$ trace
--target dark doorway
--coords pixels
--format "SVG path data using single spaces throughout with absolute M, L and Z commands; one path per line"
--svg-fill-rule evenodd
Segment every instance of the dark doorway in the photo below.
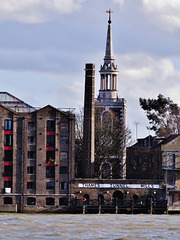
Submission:
M 133 195 L 133 200 L 137 201 L 138 200 L 138 196 L 137 195 Z
M 104 197 L 101 193 L 98 197 L 98 205 L 101 205 L 99 206 L 104 205 Z
M 113 204 L 116 204 L 114 205 L 119 204 L 122 202 L 123 198 L 123 193 L 120 191 L 115 191 L 113 194 Z
M 84 197 L 84 201 L 85 205 L 89 205 L 90 201 L 89 195 L 87 194 L 85 194 Z

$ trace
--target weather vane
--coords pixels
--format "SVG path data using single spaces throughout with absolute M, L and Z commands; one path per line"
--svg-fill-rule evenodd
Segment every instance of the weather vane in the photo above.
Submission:
M 105 12 L 108 13 L 109 13 L 109 19 L 108 23 L 111 23 L 111 13 L 112 13 L 114 12 L 110 10 L 112 9 L 110 9 Z

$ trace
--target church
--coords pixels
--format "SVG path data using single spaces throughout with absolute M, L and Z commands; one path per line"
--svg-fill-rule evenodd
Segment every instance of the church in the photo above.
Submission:
M 100 87 L 98 97 L 94 98 L 95 74 L 95 65 L 91 63 L 86 64 L 85 69 L 85 83 L 84 106 L 84 123 L 83 146 L 82 169 L 82 176 L 73 180 L 70 185 L 71 187 L 72 200 L 74 198 L 76 210 L 80 209 L 86 205 L 86 212 L 94 211 L 99 205 L 100 213 L 102 208 L 105 213 L 108 207 L 113 211 L 122 212 L 133 211 L 134 207 L 140 212 L 145 212 L 150 211 L 150 202 L 154 197 L 159 200 L 163 201 L 163 182 L 160 180 L 126 179 L 126 103 L 125 99 L 119 97 L 118 86 L 118 71 L 113 52 L 111 10 L 106 12 L 109 13 L 105 55 L 104 61 L 100 68 Z M 166 209 L 165 205 L 162 205 L 162 212 Z M 141 205 L 135 206 L 134 201 Z
M 92 177 L 94 176 L 101 179 L 119 179 L 125 178 L 126 174 L 125 166 L 126 152 L 126 136 L 125 132 L 126 128 L 126 102 L 124 98 L 120 98 L 118 92 L 118 70 L 113 53 L 112 33 L 111 22 L 111 10 L 108 10 L 109 15 L 107 35 L 105 55 L 103 64 L 100 68 L 100 88 L 98 97 L 94 100 L 94 92 L 95 68 L 94 64 L 86 64 L 85 94 L 84 109 L 84 128 L 83 169 L 84 177 Z

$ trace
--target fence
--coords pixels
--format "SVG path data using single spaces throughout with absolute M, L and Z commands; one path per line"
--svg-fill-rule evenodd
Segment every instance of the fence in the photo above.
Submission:
M 156 200 L 150 199 L 144 200 L 138 199 L 140 200 L 123 200 L 115 199 L 111 200 L 107 199 L 75 199 L 74 203 L 72 205 L 73 210 L 74 208 L 74 212 L 93 213 L 98 213 L 96 212 L 103 213 L 163 213 L 167 211 L 167 201 L 163 200 Z

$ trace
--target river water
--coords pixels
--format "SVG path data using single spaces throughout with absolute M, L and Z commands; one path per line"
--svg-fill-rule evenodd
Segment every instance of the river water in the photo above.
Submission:
M 80 240 L 103 239 L 123 240 L 134 239 L 132 240 L 141 239 L 180 239 L 180 215 L 144 215 L 106 214 L 93 214 L 79 215 L 81 214 L 73 215 L 69 214 L 65 215 L 59 214 L 0 214 L 0 239 L 63 239 L 76 239 Z

